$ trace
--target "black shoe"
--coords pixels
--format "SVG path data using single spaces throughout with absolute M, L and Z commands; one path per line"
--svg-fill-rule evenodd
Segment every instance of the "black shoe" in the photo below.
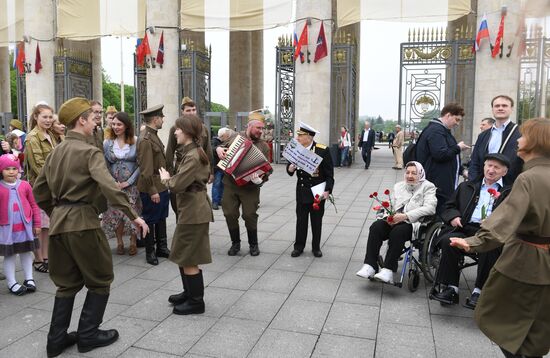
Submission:
M 258 256 L 260 253 L 259 247 L 256 243 L 255 245 L 250 245 L 250 255 L 253 256 Z
M 303 250 L 300 250 L 294 249 L 291 254 L 291 257 L 299 257 L 303 252 Z
M 151 250 L 150 252 L 146 252 L 146 261 L 148 264 L 155 265 L 155 266 L 159 264 L 159 262 L 157 257 L 155 253 L 155 251 Z
M 28 293 L 32 293 L 36 291 L 36 284 L 34 280 L 32 279 L 28 280 L 25 280 L 23 283 L 23 284 L 26 288 Z M 32 285 L 31 283 L 32 281 Z
M 228 251 L 228 255 L 231 256 L 235 256 L 240 250 L 240 242 L 233 242 L 232 245 Z
M 312 250 L 314 256 L 318 258 L 322 257 L 323 255 L 321 250 L 319 249 L 315 250 Z
M 448 287 L 443 290 L 444 291 L 438 292 L 432 292 L 430 295 L 430 299 L 433 299 L 438 301 L 442 303 L 443 304 L 449 305 L 458 304 L 459 302 L 459 296 L 452 287 Z
M 183 287 L 183 292 L 182 292 L 178 294 L 174 294 L 169 296 L 168 301 L 174 305 L 178 305 L 181 304 L 187 300 L 188 296 L 188 289 L 186 286 L 185 275 L 183 269 L 180 267 L 179 269 Z
M 55 297 L 54 305 L 50 327 L 47 338 L 47 358 L 55 357 L 59 355 L 67 348 L 73 345 L 77 342 L 77 337 L 76 332 L 67 333 L 67 330 L 70 324 L 71 317 L 74 304 L 74 296 L 72 297 Z
M 466 299 L 465 304 L 464 302 L 464 307 L 474 310 L 476 306 L 480 296 L 480 293 L 474 292 L 476 293 L 472 293 L 470 297 Z
M 182 315 L 197 314 L 201 314 L 205 312 L 205 304 L 203 299 L 204 293 L 204 284 L 203 280 L 202 271 L 199 271 L 199 273 L 194 275 L 185 275 L 186 285 L 189 291 L 189 295 L 185 302 L 181 304 L 174 306 L 173 311 L 174 314 Z
M 167 246 L 166 220 L 160 220 L 155 226 L 155 230 L 156 252 L 156 256 L 159 257 L 168 258 L 170 254 L 170 251 Z
M 20 285 L 20 287 L 16 290 L 13 288 L 18 284 L 16 283 L 9 287 L 10 294 L 11 293 L 17 296 L 21 296 L 25 294 L 27 291 L 27 287 L 24 285 Z
M 114 329 L 106 330 L 97 329 L 102 322 L 109 295 L 101 295 L 88 291 L 81 314 L 78 327 L 77 336 L 77 345 L 79 353 L 84 353 L 99 347 L 107 346 L 115 342 L 119 336 L 118 331 Z
M 158 265 L 158 259 L 155 253 L 154 241 L 153 237 L 151 233 L 148 233 L 144 239 L 145 243 L 146 253 L 146 262 L 149 264 L 154 265 Z
M 219 208 L 218 204 L 214 203 L 212 205 L 212 209 L 215 210 L 219 210 Z

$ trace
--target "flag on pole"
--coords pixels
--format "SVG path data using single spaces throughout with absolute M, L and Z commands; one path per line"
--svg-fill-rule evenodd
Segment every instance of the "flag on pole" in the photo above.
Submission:
M 504 24 L 505 14 L 503 14 L 500 21 L 498 33 L 496 38 L 494 46 L 492 50 L 492 57 L 494 58 L 499 54 L 504 31 Z
M 299 55 L 301 52 L 301 47 L 303 46 L 307 46 L 308 44 L 308 34 L 307 23 L 305 23 L 297 45 L 295 50 L 294 59 L 296 60 Z M 301 56 L 301 58 L 303 64 L 303 59 Z
M 20 41 L 17 45 L 17 52 L 16 65 L 20 76 L 21 75 L 26 72 L 25 71 L 25 61 L 26 63 L 25 55 L 24 42 Z
M 476 39 L 474 45 L 473 52 L 475 52 L 479 51 L 481 43 L 481 41 L 485 38 L 489 39 L 489 44 L 490 42 L 490 35 L 489 33 L 487 21 L 486 14 L 484 14 L 481 21 L 476 37 Z
M 145 33 L 145 35 L 143 39 L 139 45 L 138 45 L 136 53 L 137 57 L 137 62 L 138 66 L 143 66 L 146 56 L 151 54 L 150 46 L 149 45 L 147 33 Z
M 324 29 L 324 25 L 322 21 L 321 24 L 317 41 L 316 49 L 314 59 L 314 63 L 327 56 L 328 52 L 326 39 Z
M 41 56 L 39 47 L 39 43 L 37 42 L 36 50 L 35 63 L 35 73 L 37 73 L 37 75 L 42 68 L 41 60 Z
M 296 32 L 294 32 L 294 47 L 296 48 L 298 45 L 298 38 Z M 302 51 L 299 52 L 299 56 L 302 64 L 303 62 L 304 64 L 304 55 Z M 293 59 L 296 60 L 296 57 Z
M 157 54 L 156 61 L 158 64 L 163 65 L 164 61 L 164 46 L 163 31 L 162 31 L 159 43 L 158 50 Z

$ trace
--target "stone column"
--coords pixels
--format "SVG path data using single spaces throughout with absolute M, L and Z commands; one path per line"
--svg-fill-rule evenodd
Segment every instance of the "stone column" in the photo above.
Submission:
M 497 95 L 502 94 L 510 96 L 516 102 L 518 92 L 520 59 L 517 53 L 517 42 L 515 45 L 509 58 L 505 55 L 508 53 L 508 45 L 512 44 L 521 18 L 520 13 L 521 9 L 519 0 L 507 2 L 507 14 L 505 18 L 503 56 L 499 56 L 492 58 L 490 52 L 490 48 L 486 40 L 482 43 L 482 49 L 476 53 L 476 60 L 474 114 L 473 117 L 474 121 L 473 130 L 472 141 L 475 141 L 479 132 L 479 122 L 483 117 L 492 116 L 490 101 Z M 501 16 L 499 8 L 495 8 L 495 2 L 490 0 L 478 0 L 477 13 L 481 16 L 486 12 L 491 34 L 493 42 L 496 37 Z M 512 122 L 516 120 L 515 106 L 511 116 Z
M 253 110 L 263 108 L 264 104 L 264 92 L 263 88 L 264 84 L 263 77 L 263 37 L 263 30 L 250 32 L 250 75 L 251 81 L 250 106 L 250 110 Z
M 147 68 L 147 101 L 149 108 L 158 104 L 164 104 L 164 111 L 165 119 L 163 127 L 159 132 L 159 136 L 164 143 L 167 143 L 169 130 L 179 116 L 178 89 L 178 69 L 179 35 L 177 29 L 179 25 L 179 0 L 147 0 L 147 26 L 154 26 L 159 27 L 164 26 L 173 28 L 156 29 L 154 34 L 148 34 L 152 55 L 156 57 L 161 34 L 164 30 L 164 63 L 162 69 L 158 65 L 154 68 Z
M 321 22 L 312 18 L 312 24 L 308 28 L 309 39 L 310 63 L 304 63 L 296 62 L 295 95 L 295 133 L 300 121 L 304 121 L 321 132 L 314 138 L 317 142 L 328 145 L 330 133 L 330 93 L 331 71 L 331 49 L 332 27 L 330 21 L 325 21 L 324 28 L 328 51 L 329 55 L 316 63 L 313 62 L 317 38 Z M 309 17 L 321 19 L 331 18 L 332 12 L 332 0 L 301 0 L 296 3 L 296 19 Z M 299 38 L 304 25 L 305 19 L 296 23 L 297 34 Z
M 34 72 L 35 57 L 37 42 L 31 39 L 31 43 L 25 43 L 26 61 L 32 64 L 32 72 L 26 74 L 26 87 L 27 109 L 30 112 L 35 104 L 40 101 L 46 101 L 50 106 L 55 107 L 54 72 L 53 58 L 55 54 L 55 41 L 49 41 L 39 42 L 42 65 L 42 68 L 38 74 Z M 24 35 L 41 39 L 52 39 L 55 35 L 54 22 L 50 20 L 55 14 L 55 1 L 31 0 L 24 1 Z M 23 118 L 23 114 L 19 114 L 19 118 Z
M 10 71 L 11 65 L 9 62 L 9 51 L 8 47 L 0 47 L 0 112 L 11 112 L 12 110 L 11 106 L 10 75 Z
M 235 125 L 235 116 L 237 112 L 246 112 L 257 108 L 252 108 L 251 97 L 252 79 L 251 66 L 251 33 L 247 31 L 238 31 L 234 32 L 230 32 L 229 59 L 229 106 L 230 116 L 229 120 L 231 125 Z
M 87 45 L 91 52 L 92 68 L 92 100 L 99 100 L 103 105 L 102 80 L 102 75 L 101 52 L 101 38 L 86 41 Z

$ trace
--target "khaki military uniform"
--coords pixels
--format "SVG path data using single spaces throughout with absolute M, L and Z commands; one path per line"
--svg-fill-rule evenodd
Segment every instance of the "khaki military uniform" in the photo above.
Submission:
M 113 277 L 112 257 L 107 240 L 101 228 L 99 219 L 100 207 L 106 207 L 107 199 L 112 206 L 121 211 L 133 221 L 138 217 L 129 204 L 127 196 L 118 187 L 106 167 L 103 153 L 97 148 L 86 143 L 86 137 L 74 131 L 69 131 L 64 141 L 55 148 L 47 158 L 42 171 L 36 180 L 33 191 L 37 203 L 50 217 L 49 267 L 50 277 L 57 287 L 56 297 L 72 297 L 85 285 L 89 291 L 99 294 L 108 294 Z
M 36 125 L 26 136 L 24 153 L 25 157 L 25 167 L 27 178 L 31 185 L 33 185 L 41 170 L 45 163 L 46 159 L 53 149 L 58 143 L 55 136 L 52 131 L 47 131 L 49 138 L 49 140 Z
M 178 213 L 176 230 L 174 234 L 169 259 L 180 266 L 193 266 L 210 263 L 211 259 L 209 236 L 209 222 L 213 221 L 213 214 L 210 200 L 207 194 L 206 187 L 210 171 L 210 167 L 201 163 L 196 144 L 192 143 L 182 147 L 182 158 L 177 174 L 164 182 L 177 197 Z
M 100 127 L 95 127 L 92 136 L 86 137 L 86 142 L 96 147 L 102 151 L 103 153 L 104 132 L 102 128 Z
M 137 187 L 140 192 L 152 195 L 166 191 L 167 187 L 160 180 L 159 170 L 161 167 L 166 168 L 167 164 L 164 150 L 164 146 L 157 134 L 157 131 L 151 127 L 147 126 L 141 133 L 138 142 L 138 162 L 140 170 L 140 176 L 137 183 Z

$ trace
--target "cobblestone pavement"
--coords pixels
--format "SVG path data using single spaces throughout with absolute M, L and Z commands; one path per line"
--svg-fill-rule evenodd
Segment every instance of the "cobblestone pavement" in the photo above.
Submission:
M 261 190 L 259 234 L 261 254 L 257 257 L 248 256 L 247 244 L 238 256 L 230 257 L 226 254 L 230 244 L 222 210 L 215 211 L 215 221 L 209 228 L 214 263 L 204 266 L 206 311 L 204 315 L 174 316 L 166 297 L 182 290 L 177 266 L 163 258 L 156 267 L 145 264 L 143 248 L 135 257 L 115 255 L 116 240 L 111 239 L 115 276 L 102 327 L 119 329 L 120 339 L 114 344 L 79 356 L 74 346 L 62 356 L 117 357 L 440 357 L 501 357 L 499 350 L 477 328 L 472 318 L 473 312 L 461 306 L 444 307 L 427 299 L 428 285 L 421 278 L 419 290 L 412 294 L 407 289 L 374 283 L 356 276 L 364 256 L 369 227 L 373 220 L 369 193 L 389 188 L 402 178 L 402 171 L 392 170 L 393 161 L 390 150 L 380 144 L 380 150 L 374 151 L 371 169 L 365 171 L 357 152 L 358 162 L 351 168 L 335 168 L 336 183 L 334 191 L 338 212 L 330 205 L 326 207 L 322 238 L 323 258 L 314 258 L 309 246 L 300 258 L 290 258 L 295 230 L 295 177 L 288 177 L 283 165 L 275 165 L 275 172 Z M 20 297 L 10 295 L 4 281 L 0 281 L 0 357 L 44 357 L 47 333 L 56 289 L 46 274 L 36 273 L 38 292 Z M 475 268 L 469 268 L 462 277 L 460 297 L 462 302 L 467 298 L 475 277 Z M 71 329 L 75 329 L 85 295 L 85 289 L 76 298 Z M 168 231 L 173 232 L 176 220 L 171 212 Z M 246 243 L 246 229 L 241 225 L 242 239 Z M 22 272 L 18 271 L 17 276 L 22 281 Z

